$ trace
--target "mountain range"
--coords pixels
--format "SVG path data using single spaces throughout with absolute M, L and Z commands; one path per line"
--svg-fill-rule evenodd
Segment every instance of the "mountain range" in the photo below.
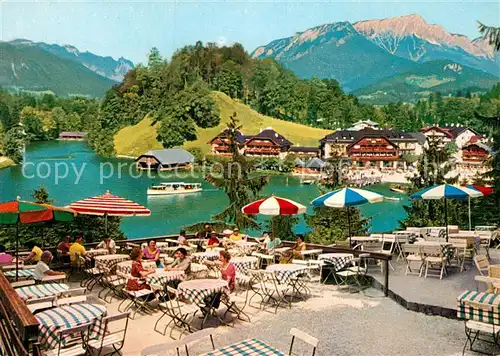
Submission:
M 120 81 L 127 72 L 134 67 L 132 62 L 123 58 L 116 60 L 111 57 L 102 57 L 89 52 L 81 52 L 73 46 L 67 45 L 48 44 L 43 42 L 35 42 L 23 39 L 18 39 L 8 42 L 0 42 L 0 47 L 2 54 L 0 61 L 0 87 L 15 90 L 38 92 L 49 91 L 61 95 L 77 95 L 102 96 L 105 91 Z
M 363 89 L 364 95 L 368 94 L 365 89 L 381 90 L 382 86 L 386 89 L 392 78 L 406 73 L 414 78 L 420 74 L 426 77 L 442 75 L 442 68 L 448 64 L 453 68 L 456 64 L 463 69 L 459 72 L 455 72 L 456 80 L 450 80 L 447 85 L 435 89 L 429 81 L 427 91 L 445 89 L 451 92 L 461 89 L 467 84 L 476 89 L 488 89 L 491 83 L 500 80 L 500 55 L 482 38 L 471 40 L 466 36 L 450 33 L 439 25 L 428 24 L 420 15 L 413 14 L 389 19 L 360 21 L 355 23 L 341 22 L 314 27 L 286 38 L 275 40 L 254 50 L 252 54 L 254 58 L 273 58 L 302 77 L 307 78 L 315 77 L 337 79 L 343 86 L 345 90 L 351 92 Z M 395 100 L 407 100 L 419 98 L 419 94 L 411 95 L 406 89 L 404 95 L 389 95 Z M 437 60 L 434 65 L 423 65 Z

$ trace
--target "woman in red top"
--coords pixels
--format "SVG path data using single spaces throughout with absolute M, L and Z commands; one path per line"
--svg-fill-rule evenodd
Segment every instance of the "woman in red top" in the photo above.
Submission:
M 151 289 L 149 285 L 147 285 L 143 279 L 147 276 L 155 272 L 155 268 L 147 269 L 143 268 L 142 263 L 142 259 L 143 253 L 140 248 L 136 248 L 132 250 L 132 251 L 130 256 L 132 260 L 132 268 L 131 275 L 136 278 L 128 279 L 127 284 L 127 289 L 131 291 L 136 291 L 146 289 Z
M 228 285 L 231 292 L 233 292 L 235 287 L 235 277 L 236 271 L 234 265 L 230 263 L 231 256 L 229 252 L 225 250 L 221 250 L 219 256 L 219 260 L 221 264 L 221 278 L 229 283 L 228 284 Z

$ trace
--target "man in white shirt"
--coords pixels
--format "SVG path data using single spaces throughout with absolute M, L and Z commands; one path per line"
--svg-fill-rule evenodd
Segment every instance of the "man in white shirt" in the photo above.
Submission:
M 116 254 L 116 244 L 114 240 L 108 237 L 107 237 L 95 247 L 98 249 L 108 249 L 109 254 Z
M 36 264 L 33 274 L 33 278 L 38 282 L 42 281 L 42 280 L 44 276 L 48 276 L 65 275 L 65 273 L 63 272 L 59 272 L 51 270 L 48 265 L 51 261 L 53 257 L 51 252 L 49 251 L 44 251 L 42 254 L 40 261 Z

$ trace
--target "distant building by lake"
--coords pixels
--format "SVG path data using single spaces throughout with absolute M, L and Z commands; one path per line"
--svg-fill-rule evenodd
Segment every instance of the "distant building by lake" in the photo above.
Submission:
M 59 140 L 65 140 L 78 141 L 82 141 L 86 139 L 87 133 L 83 132 L 73 131 L 64 131 L 59 134 Z
M 157 170 L 162 171 L 180 169 L 189 169 L 192 165 L 194 161 L 194 156 L 186 150 L 178 148 L 174 148 L 170 149 L 160 149 L 148 151 L 137 158 L 136 161 L 137 169 L 142 170 Z

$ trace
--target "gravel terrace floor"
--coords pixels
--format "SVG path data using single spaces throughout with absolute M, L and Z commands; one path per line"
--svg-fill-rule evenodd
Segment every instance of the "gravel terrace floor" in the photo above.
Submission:
M 460 355 L 465 341 L 464 326 L 463 322 L 434 316 L 428 316 L 406 310 L 374 289 L 368 289 L 360 293 L 351 294 L 332 285 L 321 286 L 315 285 L 312 291 L 312 297 L 306 301 L 294 302 L 291 309 L 282 308 L 275 314 L 269 309 L 264 312 L 252 307 L 247 310 L 251 317 L 253 323 L 236 322 L 235 327 L 218 326 L 215 332 L 215 346 L 219 347 L 249 338 L 257 338 L 287 353 L 291 337 L 287 334 L 290 328 L 296 327 L 318 338 L 320 343 L 316 354 L 324 356 L 343 355 L 409 355 Z M 164 336 L 154 331 L 153 326 L 160 314 L 150 315 L 137 315 L 135 319 L 130 321 L 123 355 L 140 355 L 140 351 L 147 346 L 171 341 L 168 335 Z M 211 350 L 209 339 L 190 345 L 190 355 L 196 355 Z M 312 351 L 297 341 L 294 355 L 309 355 Z M 108 315 L 117 312 L 118 303 L 116 299 L 108 306 Z M 88 294 L 89 302 L 104 303 L 95 297 L 96 290 Z M 164 355 L 175 355 L 175 352 L 168 352 Z M 174 337 L 180 336 L 176 330 Z M 200 320 L 194 320 L 195 326 Z

